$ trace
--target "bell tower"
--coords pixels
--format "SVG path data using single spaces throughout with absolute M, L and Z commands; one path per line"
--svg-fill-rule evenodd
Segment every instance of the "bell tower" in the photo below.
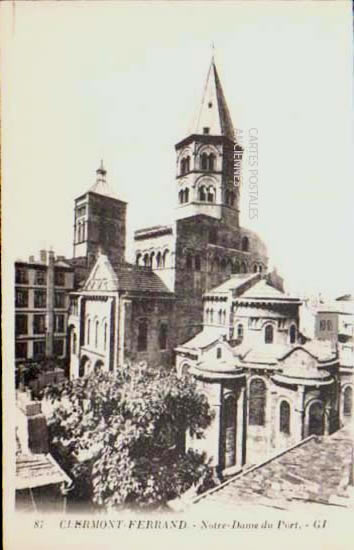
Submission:
M 243 151 L 242 147 L 237 143 L 231 118 L 213 57 L 210 65 L 199 111 L 192 127 L 190 134 L 175 146 L 176 152 L 177 213 L 176 218 L 181 219 L 199 215 L 205 215 L 221 221 L 230 226 L 239 227 L 239 204 L 241 176 L 241 166 Z
M 126 203 L 118 198 L 106 181 L 106 171 L 101 160 L 101 164 L 96 173 L 96 181 L 87 192 L 75 200 L 73 258 L 86 258 L 86 264 L 89 268 L 94 262 L 99 251 L 109 256 L 112 261 L 118 263 L 125 263 L 126 217 Z

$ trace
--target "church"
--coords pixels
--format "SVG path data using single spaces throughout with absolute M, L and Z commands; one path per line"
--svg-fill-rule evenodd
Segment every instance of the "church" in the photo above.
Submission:
M 191 132 L 176 145 L 176 179 L 175 184 L 176 214 L 170 225 L 160 225 L 136 230 L 134 235 L 135 251 L 135 265 L 129 265 L 125 259 L 126 221 L 126 205 L 109 186 L 105 169 L 101 166 L 97 171 L 97 179 L 87 192 L 75 200 L 73 261 L 79 290 L 72 294 L 69 324 L 71 357 L 71 376 L 79 376 L 97 365 L 112 371 L 128 360 L 145 360 L 152 364 L 172 362 L 175 347 L 201 331 L 203 320 L 202 298 L 205 292 L 227 280 L 231 274 L 267 271 L 267 254 L 265 245 L 257 235 L 239 224 L 240 170 L 243 151 L 241 146 L 237 143 L 230 115 L 214 60 L 212 58 L 200 106 Z
M 111 188 L 103 164 L 97 171 L 96 183 L 75 201 L 73 258 L 76 280 L 76 291 L 72 292 L 69 322 L 70 374 L 72 378 L 83 376 L 98 368 L 113 372 L 129 361 L 145 361 L 150 365 L 169 365 L 181 374 L 191 373 L 214 409 L 215 417 L 203 440 L 187 442 L 189 446 L 206 451 L 219 471 L 231 471 L 256 462 L 313 434 L 330 434 L 350 420 L 352 412 L 352 371 L 341 367 L 336 348 L 329 342 L 309 339 L 302 335 L 299 325 L 300 300 L 287 296 L 283 291 L 281 278 L 275 273 L 267 273 L 267 250 L 261 239 L 251 231 L 239 225 L 243 147 L 238 143 L 214 59 L 212 59 L 195 123 L 188 134 L 176 144 L 175 203 L 175 216 L 169 225 L 157 225 L 136 230 L 134 236 L 135 260 L 132 265 L 125 260 L 126 222 L 126 205 Z

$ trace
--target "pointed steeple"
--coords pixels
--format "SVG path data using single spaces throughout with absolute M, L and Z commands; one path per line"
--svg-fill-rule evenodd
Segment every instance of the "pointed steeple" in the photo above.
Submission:
M 191 134 L 207 134 L 226 137 L 233 141 L 234 139 L 234 130 L 231 118 L 216 67 L 213 53 L 204 90 L 201 104 L 198 115 L 191 130 Z

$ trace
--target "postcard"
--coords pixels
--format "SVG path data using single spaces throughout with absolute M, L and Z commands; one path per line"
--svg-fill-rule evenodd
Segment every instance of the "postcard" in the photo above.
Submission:
M 353 546 L 354 471 L 353 434 L 354 355 L 353 15 L 350 1 L 6 1 L 1 3 L 1 129 L 3 272 L 4 548 L 111 548 L 214 547 L 252 549 L 258 546 L 346 550 Z

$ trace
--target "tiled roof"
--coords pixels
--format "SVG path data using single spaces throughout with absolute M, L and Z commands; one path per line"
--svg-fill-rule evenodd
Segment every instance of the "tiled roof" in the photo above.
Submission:
M 254 278 L 256 274 L 235 274 L 231 275 L 229 279 L 216 287 L 205 293 L 206 294 L 214 294 L 224 293 L 228 292 L 237 288 L 246 282 Z
M 179 348 L 186 348 L 197 351 L 202 348 L 207 346 L 218 340 L 222 335 L 222 330 L 218 327 L 206 327 L 200 332 L 190 340 L 179 346 Z M 226 333 L 226 329 L 224 332 Z
M 157 274 L 148 268 L 141 268 L 134 266 L 132 268 L 128 269 L 112 264 L 112 265 L 117 277 L 117 290 L 162 293 L 172 294 L 171 292 L 165 284 Z
M 321 437 L 311 436 L 297 445 L 242 473 L 235 476 L 216 488 L 201 495 L 194 500 L 194 505 L 204 505 L 216 509 L 249 505 L 277 507 L 286 509 L 293 508 L 297 503 L 335 504 L 348 505 L 351 479 L 353 466 L 352 449 L 352 442 L 339 432 L 333 436 Z
M 99 180 L 89 188 L 88 192 L 90 192 L 102 195 L 107 197 L 117 199 L 115 200 L 120 200 L 120 199 L 116 193 L 111 188 L 107 183 L 106 181 Z
M 251 299 L 249 298 L 260 300 L 264 299 L 269 300 L 283 300 L 287 301 L 289 300 L 298 302 L 298 298 L 290 298 L 284 293 L 269 284 L 263 279 L 256 283 L 250 288 L 241 294 L 240 299 Z
M 305 350 L 321 362 L 336 360 L 336 351 L 332 346 L 330 342 L 317 340 L 308 342 L 302 345 L 280 344 L 270 343 L 272 344 L 259 344 L 254 349 L 245 343 L 235 347 L 234 350 L 234 355 L 241 358 L 243 362 L 252 363 L 269 364 L 276 363 L 284 359 L 293 351 L 297 349 Z
M 260 344 L 255 348 L 250 348 L 250 346 L 246 344 L 242 344 L 234 348 L 234 355 L 241 358 L 243 362 L 251 363 L 255 363 L 264 364 L 268 365 L 277 363 L 279 358 L 285 355 L 292 348 L 288 345 L 274 344 L 267 344 Z
M 71 484 L 71 480 L 67 475 L 59 466 L 50 454 L 30 454 L 26 455 L 20 454 L 16 458 L 16 489 L 19 490 L 66 482 Z

